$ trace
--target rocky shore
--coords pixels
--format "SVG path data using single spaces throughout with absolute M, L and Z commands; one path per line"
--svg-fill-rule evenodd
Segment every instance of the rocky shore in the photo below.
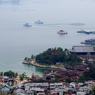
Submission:
M 49 68 L 59 69 L 66 70 L 64 66 L 62 65 L 58 66 L 54 65 L 47 65 L 49 66 L 45 65 L 42 65 L 38 63 L 34 60 L 30 61 L 22 61 L 23 64 L 28 64 L 33 65 L 38 67 Z

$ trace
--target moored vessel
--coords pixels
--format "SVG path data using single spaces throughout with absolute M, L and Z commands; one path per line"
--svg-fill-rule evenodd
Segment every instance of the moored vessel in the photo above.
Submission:
M 93 39 L 88 39 L 84 41 L 81 42 L 81 44 L 95 44 L 95 38 L 91 38 Z
M 86 31 L 83 33 L 87 34 L 91 34 L 93 32 L 89 31 Z

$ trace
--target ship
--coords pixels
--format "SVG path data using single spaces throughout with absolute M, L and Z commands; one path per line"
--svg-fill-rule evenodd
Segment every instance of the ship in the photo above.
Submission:
M 43 22 L 39 20 L 34 22 L 37 24 L 43 24 Z
M 63 35 L 68 33 L 63 30 L 59 30 L 58 32 L 57 30 L 57 34 Z
M 84 23 L 70 23 L 70 25 L 77 26 L 82 26 L 86 24 Z
M 24 24 L 23 26 L 27 27 L 31 27 L 33 25 L 29 25 L 29 23 Z
M 81 42 L 81 44 L 95 44 L 95 38 L 91 38 L 93 39 L 88 39 L 84 41 Z
M 77 33 L 84 33 L 86 31 L 84 30 L 81 30 L 77 31 Z
M 77 31 L 77 33 L 81 33 L 90 34 L 95 34 L 95 31 L 90 31 L 81 30 Z
M 87 34 L 91 34 L 93 32 L 89 31 L 86 31 L 83 33 Z

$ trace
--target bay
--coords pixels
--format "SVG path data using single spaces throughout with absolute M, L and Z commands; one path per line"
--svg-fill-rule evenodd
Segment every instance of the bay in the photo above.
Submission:
M 93 0 L 65 0 L 38 0 L 21 0 L 19 4 L 15 4 L 7 3 L 0 4 L 0 72 L 4 72 L 10 70 L 17 72 L 20 74 L 24 72 L 28 75 L 32 75 L 32 72 L 33 74 L 42 76 L 42 73 L 47 70 L 51 70 L 47 68 L 34 67 L 36 66 L 22 64 L 23 59 L 26 57 L 31 57 L 32 54 L 36 55 L 37 54 L 41 53 L 49 48 L 59 47 L 71 49 L 73 45 L 74 46 L 77 45 L 81 45 L 80 42 L 86 40 L 84 39 L 89 39 L 95 37 L 94 33 L 89 35 L 85 34 L 78 34 L 77 31 L 82 29 L 84 30 L 88 30 L 95 31 L 95 21 L 94 23 L 95 17 L 95 11 L 94 13 L 95 5 L 95 1 Z M 69 33 L 66 35 L 58 35 L 57 32 L 61 29 L 62 29 Z M 81 26 L 71 26 L 70 23 L 85 23 L 85 25 Z M 34 21 L 37 21 L 38 19 L 44 22 L 44 24 L 40 25 L 35 24 Z M 31 26 L 33 27 L 25 27 L 22 25 L 26 23 L 28 22 L 33 25 Z

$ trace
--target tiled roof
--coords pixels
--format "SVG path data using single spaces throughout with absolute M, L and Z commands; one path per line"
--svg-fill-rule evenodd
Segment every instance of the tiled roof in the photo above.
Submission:
M 72 48 L 72 52 L 95 52 L 92 46 L 73 46 Z

